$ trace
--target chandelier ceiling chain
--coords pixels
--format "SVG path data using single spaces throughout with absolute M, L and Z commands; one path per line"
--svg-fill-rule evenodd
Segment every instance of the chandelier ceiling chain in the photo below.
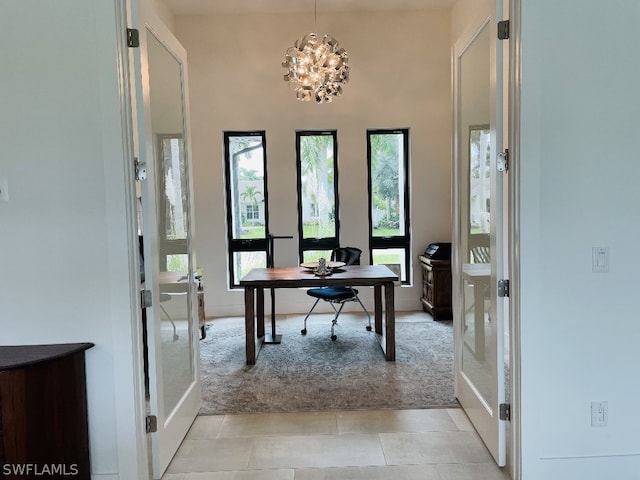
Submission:
M 281 66 L 288 69 L 283 79 L 289 83 L 296 92 L 296 98 L 301 101 L 309 101 L 313 99 L 318 103 L 330 103 L 334 97 L 342 94 L 342 86 L 349 82 L 349 68 L 347 52 L 343 49 L 335 38 L 327 34 L 323 35 L 321 39 L 314 33 L 310 33 L 296 40 L 293 46 L 286 51 L 285 60 Z M 317 31 L 317 0 L 314 0 L 314 23 Z

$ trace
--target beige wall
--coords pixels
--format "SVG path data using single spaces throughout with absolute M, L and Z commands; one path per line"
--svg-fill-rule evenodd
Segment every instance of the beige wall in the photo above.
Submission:
M 267 135 L 268 183 L 272 234 L 296 236 L 295 240 L 280 240 L 276 245 L 276 265 L 297 265 L 297 223 L 295 165 L 295 130 L 329 128 L 338 130 L 341 243 L 368 249 L 366 150 L 366 128 L 410 128 L 412 190 L 413 286 L 396 291 L 399 309 L 420 309 L 420 279 L 416 256 L 432 241 L 450 241 L 451 221 L 450 187 L 451 183 L 450 16 L 448 9 L 407 13 L 322 15 L 318 30 L 334 35 L 349 53 L 351 68 L 351 81 L 345 88 L 344 95 L 330 104 L 300 103 L 281 77 L 285 72 L 281 65 L 286 50 L 299 37 L 313 30 L 313 19 L 306 15 L 276 15 L 175 17 L 176 35 L 187 51 L 189 64 L 196 232 L 197 264 L 204 269 L 207 313 L 212 316 L 242 313 L 243 297 L 240 291 L 227 292 L 227 273 L 222 135 L 225 130 L 265 129 Z M 278 292 L 278 312 L 303 312 L 309 308 L 308 298 L 300 291 Z
M 461 36 L 469 28 L 476 24 L 475 20 L 480 17 L 482 12 L 492 11 L 496 0 L 457 0 L 451 11 L 451 44 L 453 45 Z M 504 0 L 506 4 L 509 0 Z

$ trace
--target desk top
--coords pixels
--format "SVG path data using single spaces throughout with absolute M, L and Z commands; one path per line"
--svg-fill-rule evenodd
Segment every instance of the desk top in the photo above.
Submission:
M 93 347 L 94 343 L 73 343 L 71 344 L 28 345 L 4 346 L 0 346 L 0 372 L 3 371 L 21 368 L 53 360 L 78 353 Z
M 239 281 L 241 286 L 272 287 L 286 288 L 311 287 L 346 285 L 355 286 L 366 286 L 388 284 L 398 280 L 398 276 L 387 267 L 383 265 L 353 265 L 343 267 L 327 276 L 316 276 L 312 271 L 299 267 L 265 268 L 253 269 Z
M 491 274 L 491 263 L 480 263 L 476 264 L 462 264 L 462 272 L 464 276 L 471 277 L 489 277 Z

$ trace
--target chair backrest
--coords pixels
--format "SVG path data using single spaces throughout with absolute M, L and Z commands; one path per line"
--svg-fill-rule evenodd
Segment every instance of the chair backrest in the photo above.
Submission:
M 345 262 L 346 265 L 360 265 L 360 258 L 362 250 L 356 247 L 338 247 L 333 250 L 331 257 L 331 261 L 336 261 Z

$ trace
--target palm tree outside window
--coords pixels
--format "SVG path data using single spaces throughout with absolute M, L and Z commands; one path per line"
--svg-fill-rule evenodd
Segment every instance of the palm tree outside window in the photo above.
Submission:
M 372 264 L 393 264 L 400 265 L 402 283 L 410 283 L 410 243 L 409 148 L 409 129 L 377 129 L 367 131 L 367 153 L 369 192 L 369 245 Z
M 296 131 L 298 210 L 299 248 L 299 259 L 304 262 L 317 261 L 319 257 L 330 258 L 331 251 L 339 244 L 338 192 L 337 187 L 338 176 L 337 161 L 337 133 L 334 129 L 330 131 Z

